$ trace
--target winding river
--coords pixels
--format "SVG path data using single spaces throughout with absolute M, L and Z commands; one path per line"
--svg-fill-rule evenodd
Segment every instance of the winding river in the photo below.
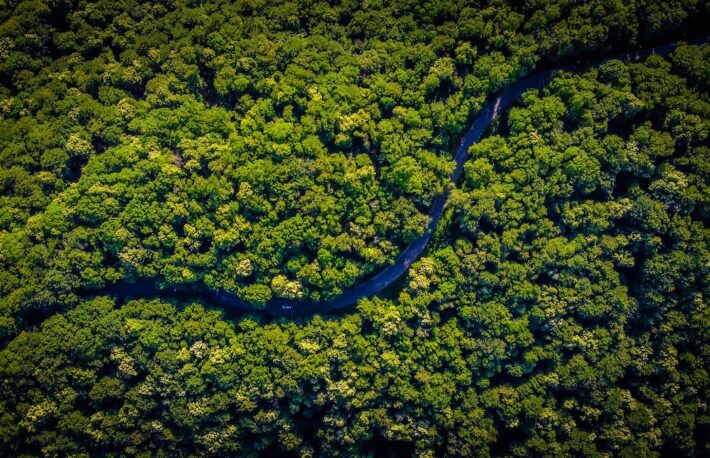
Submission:
M 409 244 L 398 256 L 393 264 L 356 286 L 343 292 L 339 297 L 325 301 L 295 300 L 276 298 L 269 301 L 264 306 L 259 308 L 234 294 L 221 290 L 198 290 L 190 286 L 181 286 L 161 288 L 154 280 L 142 280 L 135 282 L 121 282 L 100 289 L 83 292 L 87 295 L 107 294 L 128 297 L 157 296 L 195 296 L 209 303 L 228 308 L 232 308 L 249 312 L 257 312 L 280 316 L 293 316 L 332 311 L 356 304 L 359 299 L 371 296 L 381 292 L 406 272 L 412 263 L 423 253 L 433 234 L 443 214 L 448 195 L 448 190 L 435 198 L 429 214 L 429 220 L 425 233 Z M 560 70 L 575 71 L 592 66 L 604 60 L 617 59 L 627 62 L 635 62 L 652 54 L 669 55 L 679 44 L 669 44 L 654 48 L 649 48 L 590 62 L 538 72 L 519 81 L 514 85 L 503 90 L 489 100 L 481 109 L 458 146 L 455 156 L 455 168 L 450 177 L 450 186 L 455 186 L 462 172 L 471 146 L 479 140 L 485 130 L 496 116 L 515 102 L 524 91 L 534 88 L 541 88 L 551 80 L 554 73 Z M 688 44 L 705 44 L 710 40 L 706 37 L 701 39 L 685 41 Z

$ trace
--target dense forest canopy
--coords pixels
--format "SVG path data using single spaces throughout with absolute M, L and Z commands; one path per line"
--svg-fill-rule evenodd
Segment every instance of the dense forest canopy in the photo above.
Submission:
M 536 69 L 701 35 L 710 18 L 706 5 L 697 1 L 427 1 L 366 2 L 188 1 L 0 1 L 0 455 L 235 455 L 358 456 L 362 455 L 475 456 L 701 456 L 710 452 L 709 382 L 710 176 L 710 46 L 680 46 L 667 58 L 652 56 L 636 64 L 611 59 L 581 72 L 559 72 L 546 88 L 527 91 L 472 149 L 461 180 L 451 193 L 433 245 L 389 294 L 360 301 L 355 310 L 329 317 L 269 320 L 259 315 L 233 316 L 206 303 L 155 298 L 126 301 L 99 293 L 102 287 L 122 281 L 147 280 L 230 291 L 260 307 L 272 297 L 330 299 L 391 263 L 406 244 L 422 233 L 433 198 L 448 186 L 454 147 L 488 97 Z
M 97 287 L 123 279 L 154 278 L 169 284 L 201 283 L 234 292 L 256 305 L 273 297 L 327 299 L 392 261 L 401 248 L 424 230 L 431 198 L 441 192 L 452 168 L 451 149 L 487 96 L 532 70 L 541 58 L 551 63 L 567 56 L 602 53 L 664 38 L 699 21 L 706 8 L 693 1 L 662 3 L 646 0 L 630 6 L 619 1 L 575 2 L 566 1 L 515 4 L 442 1 L 368 2 L 179 2 L 8 2 L 0 15 L 2 103 L 2 214 L 4 296 L 2 333 L 14 333 L 16 316 L 70 301 L 76 287 Z

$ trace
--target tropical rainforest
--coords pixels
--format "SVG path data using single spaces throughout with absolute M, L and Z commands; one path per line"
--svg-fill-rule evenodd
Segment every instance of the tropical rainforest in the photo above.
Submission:
M 695 0 L 393 0 L 175 0 L 0 0 L 0 456 L 482 456 L 697 457 L 710 455 L 710 97 L 710 46 L 701 42 L 710 20 L 710 4 Z M 261 310 L 273 298 L 319 301 L 335 298 L 392 264 L 406 246 L 426 231 L 433 200 L 444 192 L 446 208 L 429 245 L 404 276 L 383 291 L 339 312 L 273 317 Z M 524 77 L 543 69 L 558 69 L 549 83 L 526 91 L 492 123 L 471 149 L 460 180 L 451 184 L 455 148 L 488 100 Z M 168 294 L 178 289 L 227 292 L 253 305 L 253 311 L 234 311 L 200 298 Z M 109 293 L 110 285 L 153 281 L 167 293 L 136 298 Z M 671 52 L 628 61 L 624 52 L 677 43 Z

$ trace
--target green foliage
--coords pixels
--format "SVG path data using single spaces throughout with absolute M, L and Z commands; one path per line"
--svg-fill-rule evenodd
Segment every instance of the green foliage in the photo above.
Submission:
M 661 8 L 649 1 L 630 7 L 606 1 L 593 8 L 586 2 L 497 2 L 479 7 L 460 1 L 394 2 L 332 5 L 321 2 L 118 2 L 40 2 L 15 0 L 0 19 L 0 152 L 0 233 L 29 238 L 44 251 L 2 264 L 12 282 L 25 284 L 22 294 L 6 298 L 5 320 L 44 294 L 60 295 L 75 287 L 90 287 L 120 279 L 155 278 L 167 284 L 202 283 L 260 301 L 283 294 L 284 278 L 298 289 L 298 296 L 313 299 L 332 297 L 391 262 L 402 247 L 423 232 L 431 199 L 441 192 L 453 168 L 449 152 L 486 96 L 532 69 L 540 58 L 552 60 L 594 49 L 603 51 L 609 38 L 619 45 L 647 38 L 662 29 L 693 23 L 692 11 L 705 11 L 693 2 Z M 692 142 L 705 131 L 697 118 L 669 112 L 667 122 L 673 134 Z M 547 99 L 531 113 L 534 125 L 543 129 L 560 117 L 561 103 Z M 703 81 L 702 54 L 678 50 L 683 75 Z M 63 291 L 54 291 L 46 278 L 65 277 Z M 584 193 L 594 176 L 579 176 L 578 188 Z M 249 275 L 237 268 L 242 261 L 251 263 Z M 609 68 L 609 78 L 622 78 Z
M 438 227 L 437 245 L 411 266 L 406 278 L 386 296 L 363 299 L 352 314 L 292 321 L 232 316 L 192 302 L 78 297 L 77 292 L 125 280 L 154 279 L 167 286 L 193 284 L 235 292 L 258 308 L 272 298 L 332 298 L 393 261 L 403 247 L 423 232 L 432 200 L 448 183 L 453 164 L 450 153 L 488 96 L 536 68 L 589 53 L 597 54 L 696 33 L 707 23 L 707 6 L 695 0 L 472 2 L 458 1 L 392 2 L 68 1 L 0 0 L 0 455 L 323 456 L 403 455 L 432 456 L 704 456 L 708 450 L 709 273 L 708 46 L 681 46 L 666 60 L 655 55 L 636 65 L 611 60 L 583 74 L 561 73 L 544 89 L 529 91 L 472 150 L 460 184 L 448 198 L 449 225 Z
M 710 104 L 694 78 L 682 79 L 679 74 L 692 75 L 685 66 L 688 56 L 700 55 L 705 47 L 679 47 L 669 62 L 653 56 L 642 64 L 625 65 L 615 60 L 581 75 L 560 73 L 545 90 L 525 93 L 520 108 L 512 109 L 506 125 L 501 127 L 508 137 L 492 136 L 473 146 L 473 161 L 466 165 L 463 189 L 452 197 L 463 233 L 456 243 L 464 280 L 457 285 L 459 293 L 440 301 L 442 311 L 454 300 L 463 324 L 480 344 L 474 351 L 484 403 L 501 425 L 502 440 L 513 454 L 537 453 L 571 455 L 605 453 L 634 456 L 653 456 L 658 454 L 703 455 L 708 442 L 695 435 L 707 429 L 706 399 L 710 385 L 707 364 L 698 364 L 708 350 L 706 309 L 708 242 L 706 227 L 708 213 L 707 126 Z

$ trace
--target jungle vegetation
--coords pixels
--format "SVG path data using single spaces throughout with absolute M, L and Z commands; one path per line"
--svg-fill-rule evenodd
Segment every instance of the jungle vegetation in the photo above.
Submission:
M 122 299 L 79 294 L 121 281 L 153 279 L 167 285 L 195 284 L 234 292 L 258 306 L 273 297 L 329 299 L 392 262 L 400 250 L 423 231 L 432 199 L 444 189 L 453 166 L 451 152 L 486 98 L 536 69 L 701 35 L 710 18 L 707 5 L 697 1 L 610 0 L 446 1 L 80 1 L 0 0 L 0 455 L 327 456 L 703 456 L 710 452 L 709 382 L 710 178 L 710 46 L 679 46 L 667 59 L 656 55 L 632 64 L 613 59 L 579 72 L 560 71 L 545 89 L 527 91 L 472 149 L 460 184 L 453 189 L 433 245 L 393 290 L 338 315 L 273 320 L 260 314 L 234 315 L 205 303 L 164 298 Z

